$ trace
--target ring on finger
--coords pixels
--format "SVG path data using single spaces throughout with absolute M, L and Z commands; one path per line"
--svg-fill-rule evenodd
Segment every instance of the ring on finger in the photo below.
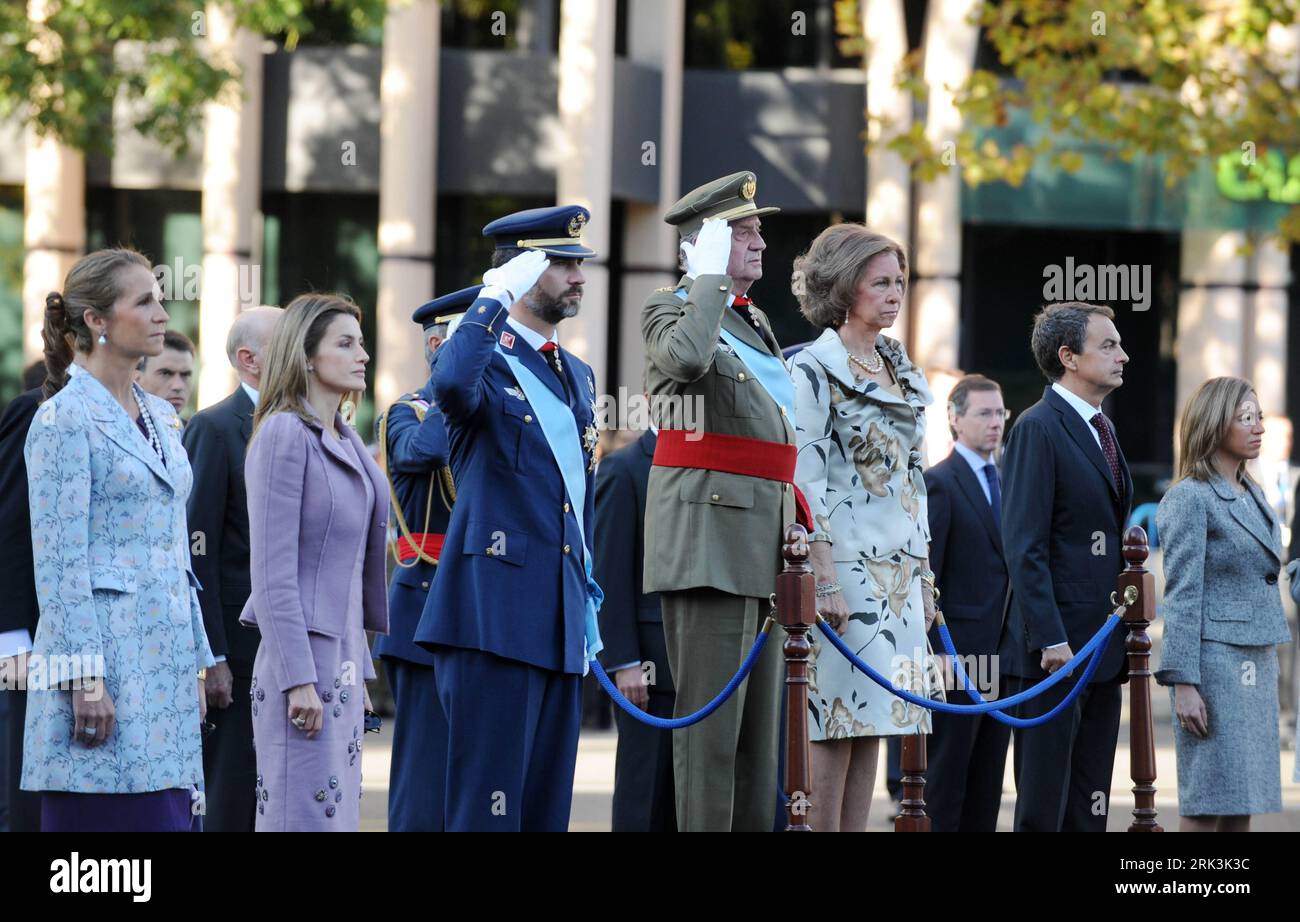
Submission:
M 299 729 L 302 729 L 306 726 L 307 720 L 301 716 L 299 717 L 292 718 L 291 722 Z
M 85 726 L 82 731 L 84 736 L 88 738 L 93 738 L 97 736 L 97 729 L 92 726 Z

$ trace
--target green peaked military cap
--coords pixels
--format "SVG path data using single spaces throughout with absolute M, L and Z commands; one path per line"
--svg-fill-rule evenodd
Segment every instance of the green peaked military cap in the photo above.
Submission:
M 754 201 L 758 183 L 755 174 L 749 171 L 741 171 L 706 183 L 688 192 L 671 207 L 664 217 L 666 223 L 676 226 L 681 237 L 685 238 L 698 231 L 706 219 L 735 220 L 779 212 L 779 207 L 761 207 Z

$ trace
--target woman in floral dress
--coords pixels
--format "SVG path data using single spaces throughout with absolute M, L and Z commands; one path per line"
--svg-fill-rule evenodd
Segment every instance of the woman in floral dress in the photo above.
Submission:
M 820 612 L 857 655 L 899 687 L 942 701 L 942 683 L 928 651 L 925 634 L 934 615 L 933 577 L 928 565 L 929 526 L 922 468 L 925 408 L 933 399 L 921 370 L 910 361 L 901 343 L 882 334 L 898 317 L 906 287 L 907 259 L 899 244 L 859 224 L 845 223 L 824 230 L 795 264 L 794 286 L 803 314 L 824 333 L 794 357 L 792 371 L 796 390 L 797 484 L 809 503 L 816 526 L 810 546 Z M 813 797 L 808 816 L 815 831 L 866 830 L 881 737 L 930 732 L 930 712 L 882 690 L 833 648 L 815 639 L 809 705 Z

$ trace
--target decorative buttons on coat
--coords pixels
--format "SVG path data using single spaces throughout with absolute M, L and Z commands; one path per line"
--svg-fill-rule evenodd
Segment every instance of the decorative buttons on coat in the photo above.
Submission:
M 269 801 L 269 792 L 265 789 L 263 789 L 262 794 L 262 801 Z
M 332 804 L 326 807 L 325 812 L 326 816 L 331 818 L 335 815 L 336 811 L 336 807 Z
M 1274 573 L 1269 573 L 1265 578 L 1266 583 L 1270 585 L 1275 585 L 1278 581 L 1278 575 Z
M 339 699 L 341 703 L 346 703 L 349 699 L 349 694 L 347 690 L 344 690 L 339 693 Z
M 495 556 L 495 551 L 492 547 L 488 547 L 485 551 L 487 556 Z
M 565 502 L 563 505 L 563 511 L 566 513 L 570 512 L 571 507 L 569 503 Z
M 421 588 L 424 590 L 428 590 L 430 585 L 428 581 L 421 581 Z
M 334 696 L 332 691 L 327 691 L 321 694 L 321 699 L 324 703 L 328 703 L 332 702 Z
M 523 418 L 524 422 L 527 423 L 531 423 L 533 419 L 531 415 L 526 414 Z
M 327 795 L 325 790 L 321 789 L 316 792 L 315 797 L 316 801 L 323 802 L 327 799 Z
M 333 709 L 333 716 L 337 718 L 337 717 L 341 716 L 342 709 L 340 705 L 336 705 Z
M 335 689 L 341 688 L 341 677 L 336 677 L 333 684 Z
M 265 693 L 264 689 L 257 689 L 255 695 L 256 693 L 256 700 L 260 702 L 265 699 Z
M 742 382 L 746 380 L 746 376 L 744 372 L 739 372 L 737 375 L 737 380 Z
M 571 552 L 571 546 L 567 544 L 563 548 L 563 553 L 568 554 Z
M 720 501 L 720 495 L 716 493 L 711 494 L 711 501 L 716 502 Z
M 334 800 L 335 800 L 335 803 L 341 803 L 343 797 L 343 793 L 341 790 L 336 792 Z
M 332 790 L 338 788 L 339 782 L 337 776 L 331 776 L 329 780 L 329 786 Z

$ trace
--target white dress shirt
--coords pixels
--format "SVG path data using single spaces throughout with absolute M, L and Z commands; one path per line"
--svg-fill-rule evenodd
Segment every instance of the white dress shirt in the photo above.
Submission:
M 1088 430 L 1093 436 L 1099 448 L 1101 448 L 1100 434 L 1092 424 L 1092 420 L 1096 414 L 1102 412 L 1101 408 L 1092 406 L 1086 401 L 1063 386 L 1058 382 L 1054 382 L 1051 386 L 1053 390 L 1065 400 L 1081 417 L 1087 425 Z
M 992 497 L 990 488 L 984 472 L 985 468 L 994 462 L 985 459 L 973 450 L 958 441 L 954 443 L 954 448 L 967 463 L 975 474 L 987 501 L 992 507 Z

